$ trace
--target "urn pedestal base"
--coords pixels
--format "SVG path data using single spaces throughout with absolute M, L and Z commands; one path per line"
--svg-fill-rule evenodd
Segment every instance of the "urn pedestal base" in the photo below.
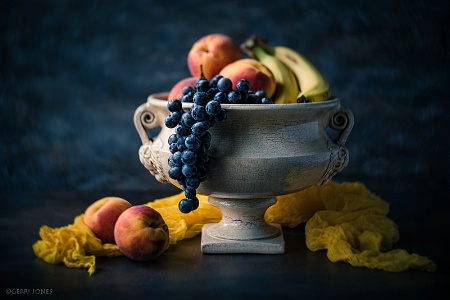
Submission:
M 277 224 L 270 224 L 265 221 L 264 216 L 266 209 L 276 203 L 276 198 L 260 198 L 244 199 L 222 198 L 210 196 L 208 201 L 213 205 L 220 209 L 222 213 L 222 219 L 219 223 L 211 224 L 205 224 L 202 229 L 202 234 L 201 249 L 203 253 L 227 254 L 234 253 L 276 254 L 280 254 L 284 253 L 285 245 L 281 226 Z
M 207 232 L 210 227 L 216 224 L 205 224 L 202 229 L 201 248 L 202 253 L 207 254 L 236 254 L 240 253 L 242 254 L 246 253 L 253 254 L 283 254 L 285 251 L 285 244 L 281 226 L 277 224 L 270 224 L 280 231 L 280 234 L 274 237 L 261 239 L 247 240 L 234 240 L 217 238 L 208 234 Z

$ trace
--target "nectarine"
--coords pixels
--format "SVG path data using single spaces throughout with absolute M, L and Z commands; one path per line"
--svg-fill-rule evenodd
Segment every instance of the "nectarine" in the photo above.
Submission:
M 259 90 L 264 90 L 266 93 L 268 98 L 272 97 L 275 91 L 276 87 L 276 82 L 274 77 L 272 73 L 269 69 L 256 59 L 248 58 L 243 58 L 225 66 L 220 72 L 219 74 L 230 79 L 233 84 L 233 89 L 236 89 L 236 85 L 238 81 L 242 79 L 246 79 L 250 84 L 250 89 L 255 92 Z
M 138 205 L 130 208 L 122 213 L 116 223 L 114 233 L 116 242 L 119 249 L 124 255 L 131 259 L 139 261 L 146 261 L 154 259 L 164 252 L 169 247 L 169 232 L 168 227 L 162 217 L 157 211 L 150 207 L 145 205 Z
M 201 67 L 203 72 L 203 76 L 207 79 L 210 80 L 219 73 L 222 68 L 235 61 L 242 58 L 242 53 L 238 45 L 227 35 L 216 33 L 215 33 L 204 36 L 194 43 L 189 52 L 187 58 L 188 68 L 192 76 L 197 78 L 201 77 Z
M 182 79 L 175 84 L 169 92 L 167 100 L 169 101 L 173 99 L 179 99 L 179 98 L 182 94 L 183 89 L 184 87 L 189 86 L 195 87 L 196 81 L 199 79 L 195 77 L 188 77 Z
M 115 243 L 114 234 L 114 230 L 115 224 L 121 213 L 133 205 L 126 200 L 121 198 L 115 197 L 106 197 L 96 201 L 89 206 L 86 210 L 84 214 L 84 222 L 103 243 Z

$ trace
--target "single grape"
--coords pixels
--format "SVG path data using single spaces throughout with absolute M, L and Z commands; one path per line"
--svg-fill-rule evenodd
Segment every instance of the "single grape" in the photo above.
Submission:
M 192 206 L 192 209 L 195 210 L 199 207 L 199 201 L 197 197 L 192 197 L 194 198 L 188 198 L 191 200 L 193 208 Z
M 186 136 L 180 136 L 177 142 L 177 146 L 180 152 L 181 150 L 181 152 L 187 149 L 186 145 L 185 144 Z
M 240 92 L 236 90 L 232 90 L 227 94 L 228 100 L 229 102 L 234 104 L 241 103 L 242 97 Z
M 214 88 L 210 88 L 207 92 L 208 95 L 210 99 L 213 99 L 217 92 L 218 93 L 219 91 L 217 87 L 212 87 Z
M 177 140 L 180 136 L 188 136 L 190 134 L 190 130 L 189 127 L 187 127 L 183 125 L 178 125 L 175 130 L 177 136 Z
M 182 116 L 180 123 L 185 126 L 189 128 L 196 122 L 195 120 L 189 112 L 185 112 Z
M 260 100 L 258 96 L 253 92 L 249 92 L 248 95 L 246 103 L 253 104 L 259 104 L 260 102 Z
M 180 111 L 174 111 L 176 112 L 171 112 L 169 116 L 170 116 L 173 122 L 178 125 L 181 119 L 183 113 Z
M 220 112 L 221 108 L 221 105 L 219 101 L 213 100 L 211 101 L 209 101 L 206 106 L 206 113 L 211 116 L 215 116 L 216 115 Z
M 194 151 L 198 149 L 201 145 L 201 140 L 196 136 L 192 134 L 188 136 L 187 136 L 185 140 L 185 144 L 187 148 L 188 149 Z
M 196 197 L 196 189 L 194 189 L 186 188 L 184 192 L 185 192 L 185 194 L 186 198 L 191 199 L 195 197 Z
M 312 102 L 303 95 L 297 99 L 297 103 L 309 103 Z
M 261 103 L 264 104 L 273 104 L 273 101 L 270 99 L 266 97 L 265 97 L 261 99 Z
M 193 94 L 187 94 L 182 96 L 181 97 L 181 102 L 185 102 L 192 103 L 193 101 Z
M 205 120 L 206 121 L 201 121 L 196 123 L 191 127 L 191 131 L 193 135 L 200 137 L 204 135 L 207 131 L 209 127 L 209 121 Z
M 170 112 L 176 112 L 181 110 L 182 108 L 182 104 L 180 100 L 176 99 L 171 99 L 173 100 L 169 100 L 167 104 L 167 107 Z
M 185 180 L 187 179 L 183 176 L 179 177 L 181 178 L 176 179 L 177 183 L 180 185 L 183 190 L 185 190 L 186 189 L 185 184 Z
M 182 95 L 187 95 L 191 93 L 195 92 L 195 91 L 194 87 L 190 86 L 185 86 L 182 91 Z
M 241 94 L 241 103 L 247 103 L 248 97 L 248 92 L 240 92 Z
M 226 93 L 232 90 L 232 82 L 229 78 L 223 77 L 218 81 L 217 86 L 218 90 L 222 92 Z
M 205 181 L 207 176 L 207 170 L 206 166 L 202 165 L 202 166 L 197 167 L 197 171 L 196 176 L 200 181 Z
M 201 105 L 193 105 L 191 109 L 191 114 L 192 118 L 196 121 L 201 121 L 205 120 L 208 114 L 207 113 L 205 106 Z M 190 125 L 193 126 L 193 125 L 194 124 Z
M 205 78 L 201 78 L 197 80 L 196 85 L 195 87 L 197 91 L 204 92 L 206 92 L 210 87 L 209 81 Z
M 265 91 L 263 90 L 259 90 L 255 92 L 255 94 L 260 100 L 266 97 L 267 97 L 267 95 Z
M 179 206 L 179 210 L 183 213 L 188 213 L 192 211 L 193 209 L 193 202 L 188 200 L 189 199 L 182 199 L 179 203 L 178 208 Z
M 190 178 L 188 177 L 192 177 L 196 174 L 197 170 L 197 167 L 194 165 L 183 165 L 181 168 L 182 173 L 185 177 Z
M 190 176 L 192 177 L 185 176 L 187 177 L 185 181 L 186 190 L 187 189 L 196 189 L 198 188 L 200 184 L 200 180 L 196 177 Z
M 208 131 L 206 131 L 205 134 L 200 137 L 202 144 L 209 144 L 211 142 L 212 136 L 210 132 Z
M 215 116 L 215 120 L 218 122 L 222 122 L 226 120 L 227 118 L 227 112 L 223 107 L 220 112 Z
M 178 147 L 176 142 L 174 143 L 169 144 L 169 150 L 171 154 L 172 152 L 172 154 L 178 151 Z
M 170 115 L 166 117 L 164 122 L 166 127 L 171 128 L 175 128 L 178 124 L 178 123 L 174 121 L 171 115 Z
M 240 79 L 236 84 L 236 89 L 241 92 L 248 92 L 250 88 L 250 84 L 248 80 L 244 79 Z
M 223 76 L 219 74 L 215 75 L 210 81 L 210 87 L 217 87 L 218 82 L 222 77 L 223 79 Z
M 183 165 L 182 158 L 182 153 L 181 151 L 178 151 L 174 152 L 171 156 L 171 158 L 175 166 L 177 166 L 181 167 Z
M 173 133 L 175 134 L 171 134 L 168 139 L 168 144 L 176 143 L 178 139 L 178 138 L 177 134 Z
M 186 165 L 193 165 L 196 163 L 197 159 L 197 155 L 194 151 L 190 150 L 186 150 L 182 152 L 181 159 L 182 163 Z
M 227 94 L 224 92 L 220 92 L 220 91 L 216 93 L 213 99 L 214 100 L 219 102 L 220 103 L 228 103 Z
M 207 104 L 210 99 L 210 97 L 208 93 L 206 92 L 196 92 L 193 96 L 193 102 L 198 105 L 203 105 L 203 106 Z
M 177 179 L 181 177 L 182 175 L 182 167 L 178 167 L 177 166 L 173 167 L 170 167 L 168 174 L 170 178 L 175 179 Z
M 168 159 L 168 163 L 169 167 L 176 167 L 176 166 L 173 160 L 173 156 L 170 156 Z

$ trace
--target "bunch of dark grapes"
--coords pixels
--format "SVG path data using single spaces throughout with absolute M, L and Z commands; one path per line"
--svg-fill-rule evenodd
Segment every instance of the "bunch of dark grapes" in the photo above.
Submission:
M 169 128 L 175 128 L 175 133 L 168 138 L 168 142 L 171 155 L 168 160 L 170 177 L 178 182 L 184 191 L 186 197 L 179 202 L 179 210 L 183 213 L 188 213 L 198 208 L 199 202 L 195 191 L 206 178 L 209 158 L 207 154 L 211 141 L 211 135 L 208 130 L 218 122 L 223 122 L 227 117 L 227 111 L 220 105 L 224 103 L 237 104 L 269 104 L 273 103 L 262 90 L 254 92 L 250 90 L 250 85 L 248 81 L 242 78 L 236 85 L 237 89 L 233 90 L 231 80 L 220 75 L 217 75 L 209 81 L 204 78 L 198 79 L 194 87 L 187 86 L 183 89 L 182 96 L 178 99 L 172 99 L 168 101 L 167 107 L 170 112 L 164 123 Z M 182 102 L 194 103 L 188 111 L 183 111 Z

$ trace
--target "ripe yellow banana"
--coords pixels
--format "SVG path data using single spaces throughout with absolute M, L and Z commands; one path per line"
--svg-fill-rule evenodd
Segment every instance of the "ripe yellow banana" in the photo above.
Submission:
M 282 46 L 274 47 L 274 56 L 287 65 L 292 70 L 296 77 L 300 88 L 300 92 L 297 97 L 297 102 L 318 102 L 330 99 L 331 95 L 331 91 L 329 83 L 326 79 L 310 61 L 296 51 L 287 47 Z
M 270 70 L 274 76 L 276 83 L 276 89 L 274 94 L 270 99 L 276 104 L 291 103 L 295 103 L 298 95 L 300 91 L 296 77 L 292 70 L 272 54 L 269 47 L 263 46 L 261 41 L 254 37 L 248 40 L 242 45 L 242 49 L 248 53 L 252 57 L 258 60 Z

